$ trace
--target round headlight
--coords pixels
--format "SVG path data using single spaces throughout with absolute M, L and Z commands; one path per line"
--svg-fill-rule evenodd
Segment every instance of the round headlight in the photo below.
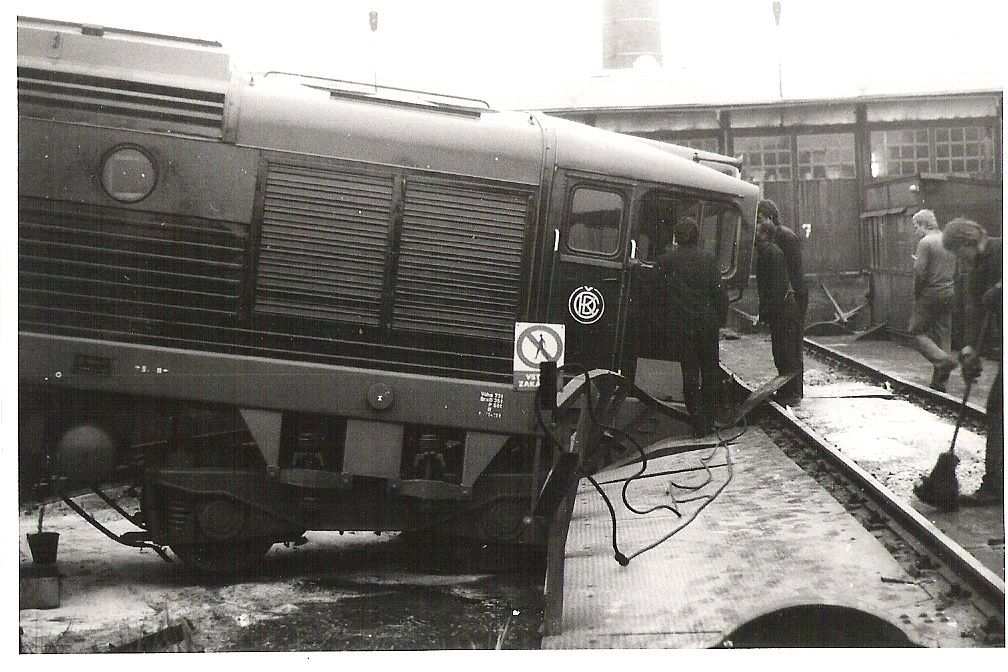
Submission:
M 142 149 L 132 146 L 122 146 L 112 150 L 105 156 L 102 166 L 102 184 L 107 193 L 113 198 L 124 203 L 136 203 L 147 197 L 154 188 L 157 178 L 155 167 L 149 156 Z

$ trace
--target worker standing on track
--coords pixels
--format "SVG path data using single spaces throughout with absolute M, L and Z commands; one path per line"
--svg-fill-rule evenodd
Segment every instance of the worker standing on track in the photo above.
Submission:
M 802 395 L 801 328 L 798 322 L 798 309 L 787 271 L 787 263 L 783 252 L 774 242 L 776 227 L 768 216 L 764 216 L 757 224 L 756 261 L 756 273 L 759 302 L 759 319 L 769 325 L 774 363 L 779 374 L 795 373 L 795 377 L 777 391 L 777 399 L 781 404 L 793 406 L 800 402 Z
M 937 219 L 931 210 L 923 209 L 912 216 L 915 231 L 922 237 L 917 245 L 914 257 L 914 298 L 909 330 L 914 339 L 915 348 L 934 366 L 930 387 L 939 391 L 945 391 L 947 380 L 956 363 L 955 357 L 950 354 L 951 342 L 951 320 L 955 291 L 956 255 L 942 246 L 942 235 Z
M 718 391 L 720 383 L 719 354 L 719 329 L 724 323 L 728 299 L 718 271 L 716 259 L 712 253 L 699 247 L 699 230 L 696 220 L 691 217 L 684 217 L 676 221 L 674 232 L 677 244 L 658 258 L 657 264 L 662 274 L 671 309 L 670 327 L 678 341 L 685 401 L 696 436 L 705 436 L 713 431 L 718 403 Z
M 771 199 L 764 199 L 759 202 L 757 209 L 757 221 L 768 219 L 773 226 L 773 242 L 784 255 L 790 285 L 794 292 L 796 308 L 796 323 L 798 331 L 798 346 L 796 356 L 797 375 L 791 386 L 791 396 L 800 400 L 803 396 L 803 375 L 804 371 L 803 350 L 801 344 L 801 337 L 804 327 L 809 295 L 808 289 L 804 276 L 800 239 L 793 230 L 783 225 L 779 209 Z
M 942 235 L 942 244 L 962 261 L 973 262 L 966 290 L 964 335 L 965 345 L 960 352 L 961 372 L 965 381 L 974 380 L 981 373 L 982 363 L 979 354 L 984 333 L 983 324 L 995 326 L 997 334 L 1002 333 L 1002 289 L 1003 271 L 1002 238 L 988 238 L 986 231 L 974 221 L 958 218 L 947 224 Z M 960 506 L 984 506 L 1002 504 L 1004 496 L 1003 431 L 1003 351 L 999 348 L 998 369 L 987 400 L 985 472 L 981 485 L 976 492 L 960 497 Z

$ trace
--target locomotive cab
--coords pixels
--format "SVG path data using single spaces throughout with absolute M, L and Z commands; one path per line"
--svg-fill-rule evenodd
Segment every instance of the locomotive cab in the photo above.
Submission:
M 694 217 L 700 226 L 700 246 L 714 254 L 724 284 L 739 293 L 747 284 L 752 252 L 756 200 L 755 189 L 737 179 L 736 159 L 653 141 L 634 138 L 614 147 L 610 135 L 566 121 L 548 120 L 556 135 L 558 169 L 554 183 L 553 206 L 547 228 L 553 227 L 557 252 L 552 275 L 550 316 L 567 327 L 566 359 L 582 368 L 621 371 L 633 379 L 639 358 L 676 361 L 679 349 L 667 327 L 669 311 L 667 292 L 655 268 L 655 260 L 674 244 L 672 226 L 680 217 Z

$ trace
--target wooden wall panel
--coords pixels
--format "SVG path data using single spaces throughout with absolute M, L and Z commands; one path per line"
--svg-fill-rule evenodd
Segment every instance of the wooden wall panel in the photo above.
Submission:
M 864 266 L 858 241 L 859 217 L 856 179 L 822 179 L 798 182 L 798 200 L 799 214 L 794 224 L 795 233 L 802 237 L 804 269 L 806 273 L 830 273 L 861 270 Z

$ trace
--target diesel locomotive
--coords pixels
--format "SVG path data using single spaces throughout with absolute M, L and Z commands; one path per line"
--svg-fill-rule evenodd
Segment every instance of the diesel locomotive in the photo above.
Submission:
M 141 499 L 137 532 L 111 536 L 124 543 L 170 549 L 191 566 L 215 572 L 242 568 L 260 559 L 273 543 L 298 540 L 306 530 L 424 530 L 510 543 L 540 543 L 549 524 L 539 503 L 557 452 L 545 438 L 535 393 L 517 383 L 516 323 L 562 325 L 563 360 L 582 369 L 618 372 L 631 380 L 640 357 L 675 360 L 650 262 L 672 241 L 671 222 L 688 214 L 700 223 L 702 244 L 716 254 L 724 281 L 739 291 L 748 281 L 758 189 L 740 180 L 736 159 L 605 131 L 532 112 L 497 111 L 479 100 L 302 75 L 239 72 L 219 43 L 42 19 L 18 18 L 18 283 L 20 469 L 60 483 L 108 484 L 132 477 Z

